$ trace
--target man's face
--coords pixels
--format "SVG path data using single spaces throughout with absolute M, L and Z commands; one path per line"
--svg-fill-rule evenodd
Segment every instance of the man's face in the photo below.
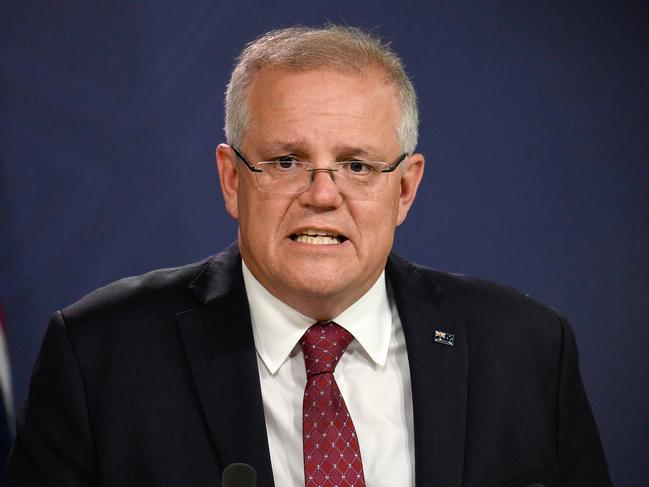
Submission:
M 408 170 L 381 174 L 388 182 L 370 199 L 357 199 L 340 191 L 328 172 L 317 172 L 309 189 L 298 195 L 275 194 L 261 191 L 256 187 L 253 173 L 236 160 L 228 145 L 220 145 L 216 152 L 222 189 L 229 213 L 239 221 L 239 244 L 244 261 L 257 280 L 275 296 L 306 315 L 316 319 L 331 319 L 361 297 L 372 285 L 383 270 L 392 245 L 396 226 L 402 223 L 413 201 L 423 170 L 423 158 L 417 153 L 404 162 Z M 253 163 L 288 156 L 311 162 L 318 168 L 328 168 L 334 162 L 352 159 L 392 162 L 403 152 L 396 138 L 399 111 L 396 88 L 377 72 L 369 71 L 360 76 L 331 69 L 322 69 L 300 72 L 266 68 L 256 75 L 248 91 L 249 127 L 239 147 Z M 302 238 L 306 233 L 332 236 L 324 239 Z

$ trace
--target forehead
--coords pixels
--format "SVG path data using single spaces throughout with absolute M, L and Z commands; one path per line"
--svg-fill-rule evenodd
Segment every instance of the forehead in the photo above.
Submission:
M 378 69 L 367 69 L 362 74 L 328 67 L 301 71 L 265 67 L 255 75 L 247 93 L 248 127 L 245 140 L 257 144 L 297 141 L 316 143 L 335 143 L 339 145 L 367 145 L 380 146 L 390 150 L 390 146 L 397 144 L 397 128 L 400 110 L 397 87 Z

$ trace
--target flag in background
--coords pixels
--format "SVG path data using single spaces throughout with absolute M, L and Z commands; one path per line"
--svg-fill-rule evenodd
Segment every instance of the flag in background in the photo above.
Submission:
M 0 399 L 0 477 L 4 470 L 12 442 L 11 434 L 13 418 L 11 374 L 6 334 L 6 326 L 1 302 L 0 305 L 0 393 L 2 397 Z

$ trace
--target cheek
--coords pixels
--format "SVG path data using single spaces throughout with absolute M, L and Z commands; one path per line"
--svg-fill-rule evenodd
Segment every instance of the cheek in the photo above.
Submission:
M 398 211 L 397 204 L 391 200 L 383 200 L 368 202 L 363 202 L 355 205 L 353 212 L 357 227 L 360 233 L 364 236 L 375 236 L 383 237 L 394 232 Z
M 263 246 L 267 242 L 278 238 L 282 231 L 282 224 L 284 216 L 287 212 L 290 201 L 284 198 L 279 198 L 275 195 L 258 191 L 256 188 L 248 189 L 240 192 L 239 204 L 240 224 L 245 238 L 249 239 L 249 245 L 257 247 Z

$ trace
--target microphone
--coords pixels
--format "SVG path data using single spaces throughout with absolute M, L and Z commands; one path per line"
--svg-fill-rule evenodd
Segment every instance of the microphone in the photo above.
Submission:
M 244 463 L 232 463 L 226 467 L 223 471 L 221 479 L 221 487 L 256 487 L 257 483 L 257 475 L 253 467 Z

